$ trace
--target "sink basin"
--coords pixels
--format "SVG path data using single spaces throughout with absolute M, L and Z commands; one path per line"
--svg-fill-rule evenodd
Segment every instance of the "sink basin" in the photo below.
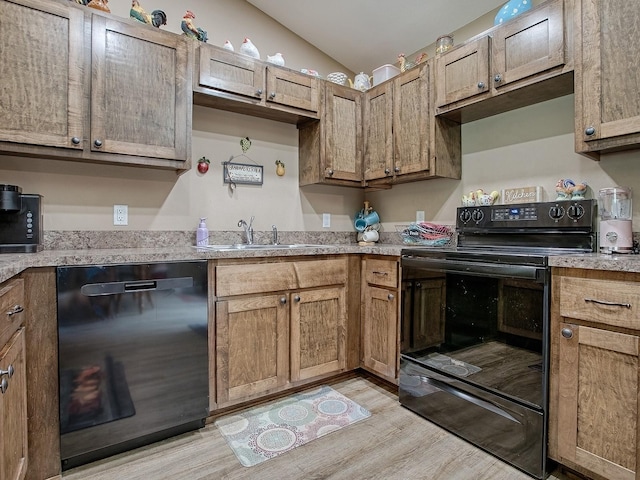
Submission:
M 307 244 L 279 244 L 275 245 L 253 244 L 233 244 L 229 245 L 211 245 L 195 248 L 202 248 L 210 250 L 219 251 L 242 250 L 255 250 L 278 249 L 314 248 L 335 247 L 335 245 Z

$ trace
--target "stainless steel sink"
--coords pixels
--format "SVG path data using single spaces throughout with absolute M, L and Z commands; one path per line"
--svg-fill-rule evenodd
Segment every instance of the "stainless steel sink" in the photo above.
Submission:
M 209 250 L 220 251 L 243 250 L 255 250 L 278 249 L 288 249 L 311 248 L 316 248 L 335 247 L 335 245 L 307 244 L 279 244 L 275 245 L 253 244 L 233 244 L 229 245 L 212 245 L 197 247 L 195 247 Z

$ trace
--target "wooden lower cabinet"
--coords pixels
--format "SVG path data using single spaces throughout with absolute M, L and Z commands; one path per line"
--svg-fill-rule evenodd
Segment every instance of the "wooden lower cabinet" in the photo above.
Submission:
M 0 348 L 0 401 L 0 478 L 8 480 L 20 480 L 25 477 L 28 463 L 26 376 L 24 326 L 18 330 L 7 344 Z
M 390 381 L 397 382 L 398 360 L 399 300 L 398 273 L 399 267 L 397 259 L 364 257 L 362 268 L 362 302 L 363 306 L 361 331 L 362 351 L 361 365 L 365 369 L 377 374 Z
M 233 264 L 222 264 L 216 267 L 216 330 L 215 334 L 216 372 L 215 389 L 218 408 L 243 402 L 283 390 L 297 384 L 344 371 L 347 367 L 347 256 L 320 260 L 281 261 L 258 263 L 237 262 Z
M 640 275 L 620 273 L 561 269 L 554 269 L 551 341 L 551 355 L 549 455 L 559 462 L 590 477 L 623 480 L 638 479 L 638 411 L 640 363 L 640 325 L 638 298 L 640 294 Z

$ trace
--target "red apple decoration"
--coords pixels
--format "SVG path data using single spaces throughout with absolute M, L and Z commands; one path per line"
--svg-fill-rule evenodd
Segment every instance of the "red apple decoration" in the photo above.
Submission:
M 197 167 L 198 171 L 202 174 L 204 174 L 208 171 L 210 162 L 210 160 L 205 157 L 201 157 L 198 161 Z

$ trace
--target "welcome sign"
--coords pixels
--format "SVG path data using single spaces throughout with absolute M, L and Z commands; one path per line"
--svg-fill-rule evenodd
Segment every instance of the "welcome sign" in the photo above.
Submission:
M 542 195 L 542 187 L 538 186 L 530 186 L 528 187 L 522 187 L 503 189 L 501 197 L 503 204 L 528 203 L 538 202 L 541 201 Z

